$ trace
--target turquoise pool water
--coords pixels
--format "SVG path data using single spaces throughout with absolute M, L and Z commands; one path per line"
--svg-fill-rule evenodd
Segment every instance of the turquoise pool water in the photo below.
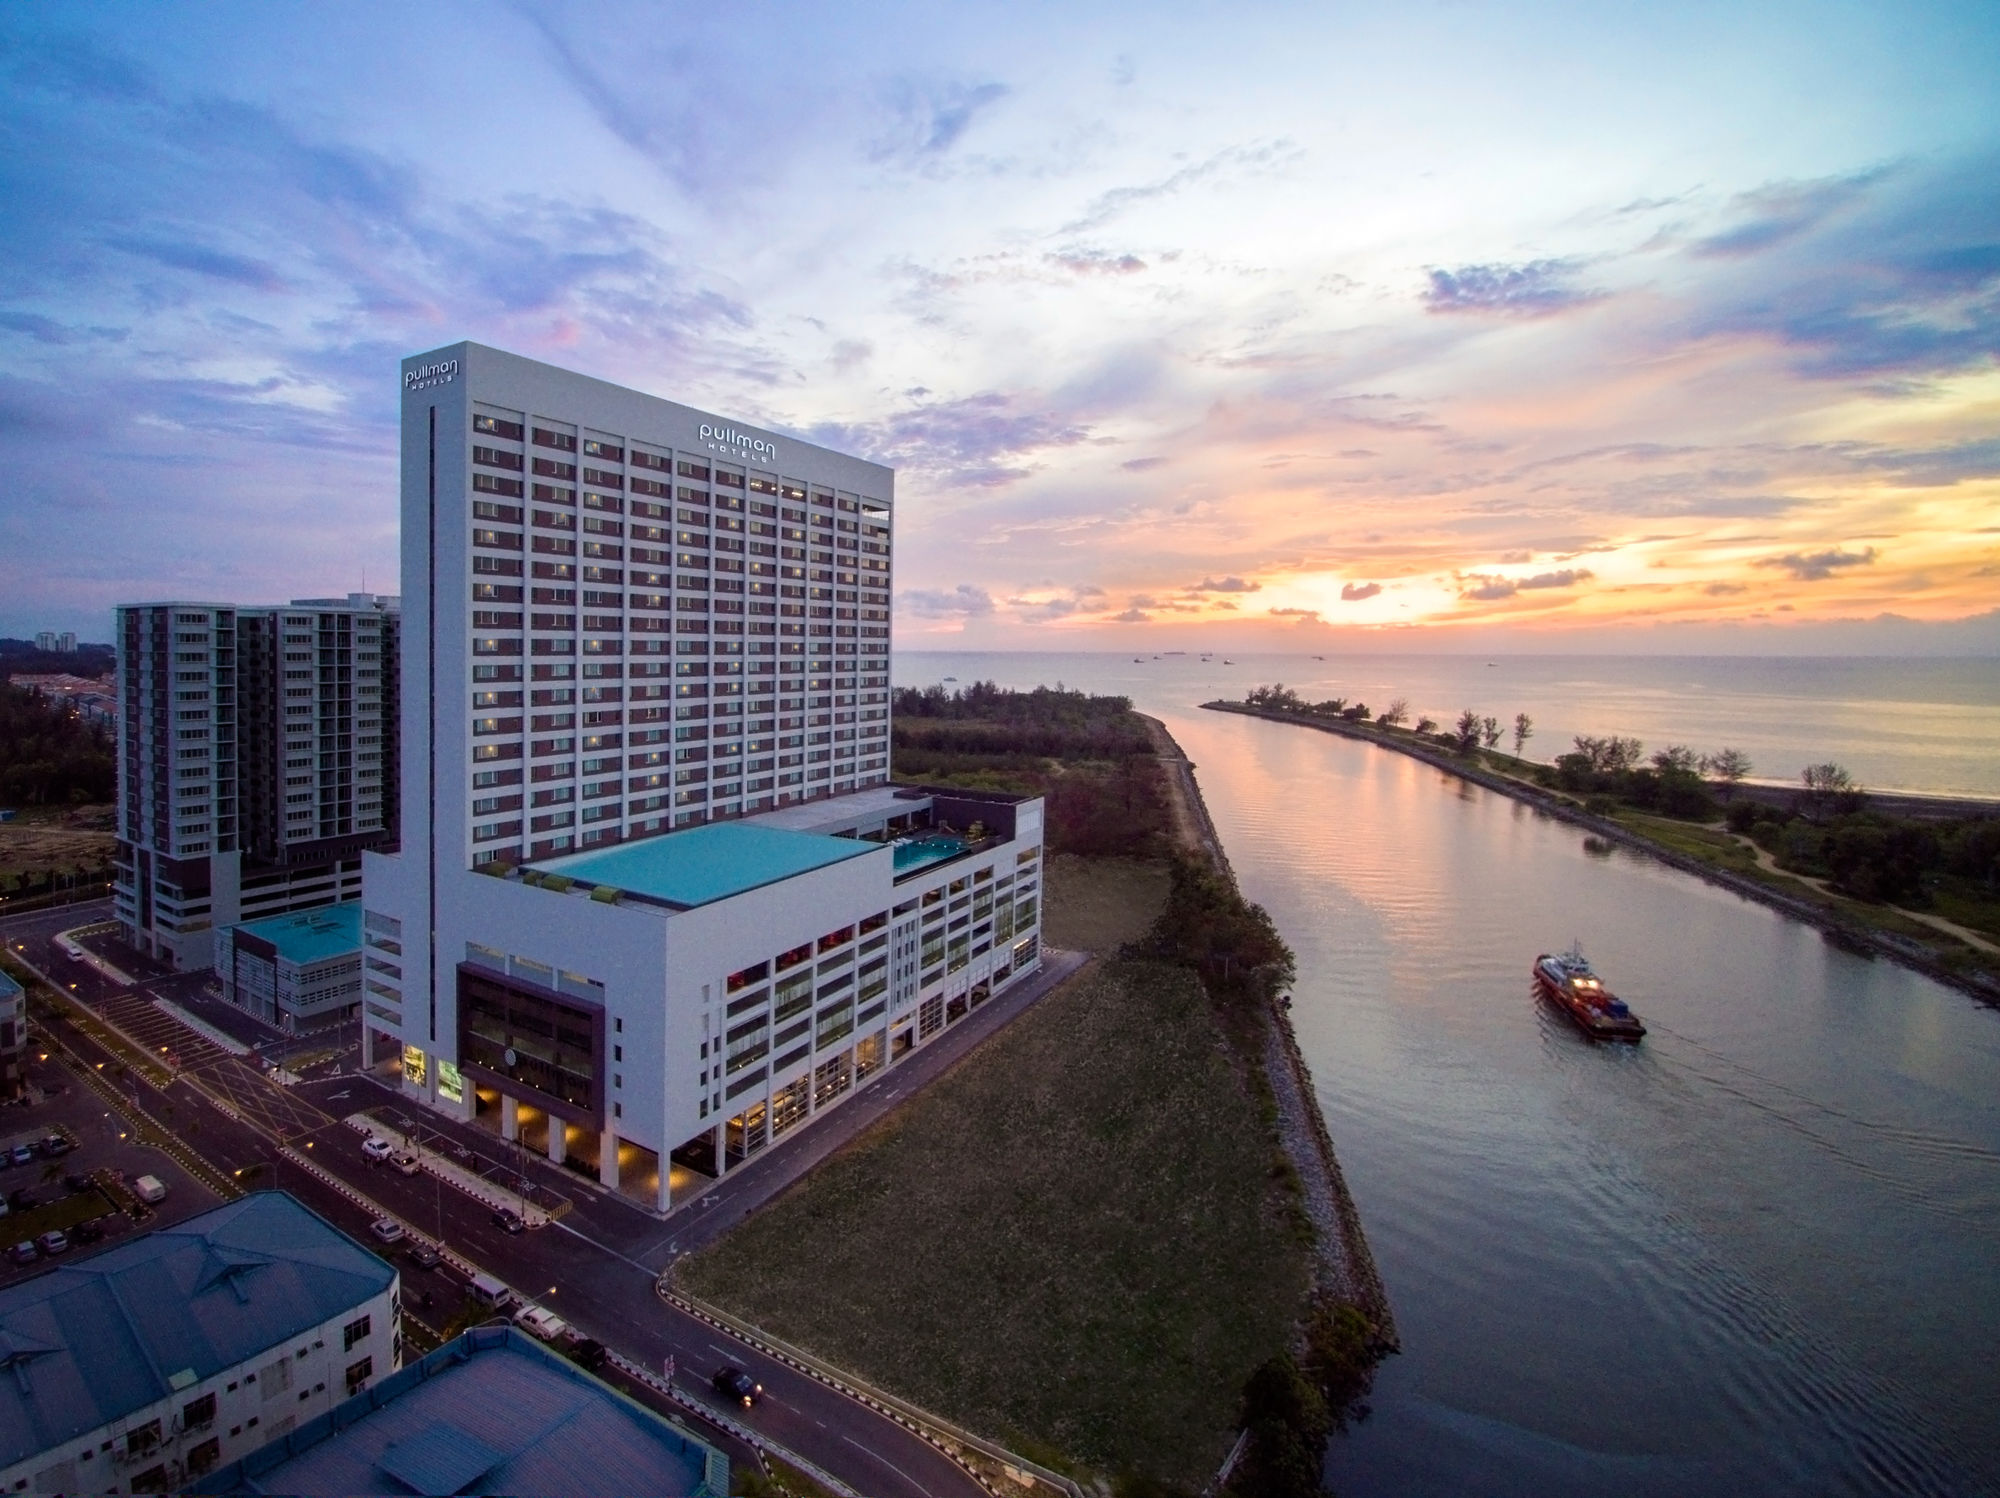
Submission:
M 877 850 L 878 844 L 737 822 L 705 825 L 594 851 L 534 862 L 530 867 L 680 906 L 700 905 Z
M 957 856 L 964 851 L 966 845 L 962 838 L 943 834 L 935 834 L 918 839 L 895 843 L 894 848 L 894 873 L 901 875 L 924 866 Z

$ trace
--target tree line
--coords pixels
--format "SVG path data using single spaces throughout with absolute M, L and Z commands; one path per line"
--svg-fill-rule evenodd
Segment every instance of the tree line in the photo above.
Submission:
M 0 805 L 83 804 L 113 800 L 116 782 L 116 746 L 107 726 L 84 718 L 73 706 L 29 688 L 0 683 Z
M 1781 801 L 1736 799 L 1736 790 L 1755 768 L 1748 754 L 1733 747 L 1702 755 L 1686 745 L 1670 744 L 1649 754 L 1635 737 L 1579 735 L 1551 764 L 1527 762 L 1508 767 L 1545 787 L 1580 797 L 1586 810 L 1607 816 L 1627 808 L 1692 822 L 1725 824 L 1769 852 L 1780 869 L 1825 880 L 1834 890 L 1858 899 L 1923 906 L 1943 886 L 1976 900 L 2000 899 L 2000 819 L 1989 815 L 1948 820 L 1904 818 L 1870 808 L 1867 790 L 1838 762 L 1819 762 L 1802 770 L 1797 788 Z M 1409 732 L 1467 756 L 1494 749 L 1504 735 L 1498 719 L 1465 710 L 1449 730 L 1420 717 Z M 1369 722 L 1367 706 L 1337 698 L 1310 704 L 1280 684 L 1251 690 L 1249 704 L 1314 718 Z M 1409 714 L 1400 698 L 1372 718 L 1377 726 L 1400 731 Z M 1532 719 L 1524 712 L 1513 719 L 1513 742 L 1517 761 L 1533 731 Z
M 1043 796 L 1046 839 L 1052 851 L 1088 855 L 1154 856 L 1165 849 L 1170 821 L 1163 777 L 1149 730 L 1124 696 L 1093 696 L 1061 687 L 1016 691 L 977 681 L 955 692 L 940 686 L 898 689 L 893 698 L 892 752 L 895 777 L 909 781 Z

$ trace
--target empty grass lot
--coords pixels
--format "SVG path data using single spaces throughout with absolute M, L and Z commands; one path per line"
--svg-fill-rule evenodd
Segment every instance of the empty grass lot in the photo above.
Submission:
M 1309 1247 L 1288 1224 L 1273 1176 L 1273 1150 L 1239 1084 L 1199 983 L 1188 971 L 1151 963 L 1115 962 L 1093 967 L 1034 1007 L 955 1070 L 728 1237 L 679 1267 L 682 1286 L 913 1401 L 1045 1461 L 1108 1472 L 1132 1470 L 1194 1489 L 1210 1476 L 1232 1440 L 1240 1393 L 1249 1372 L 1286 1345 L 1309 1285 Z
M 1056 855 L 1048 860 L 1044 904 L 1044 938 L 1049 947 L 1105 954 L 1146 935 L 1164 908 L 1172 881 L 1167 865 L 1155 860 L 1103 857 L 1086 859 L 1072 855 Z

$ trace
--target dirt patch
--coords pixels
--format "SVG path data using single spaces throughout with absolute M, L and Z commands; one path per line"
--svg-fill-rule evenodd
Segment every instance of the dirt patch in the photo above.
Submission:
M 111 827 L 112 807 L 89 806 L 73 808 L 22 808 L 12 821 L 0 823 L 0 883 L 47 874 L 101 873 L 110 867 L 116 840 Z

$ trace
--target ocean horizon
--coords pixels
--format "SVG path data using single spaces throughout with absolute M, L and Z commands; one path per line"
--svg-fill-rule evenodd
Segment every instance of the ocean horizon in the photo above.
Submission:
M 1015 689 L 1054 685 L 1129 697 L 1142 712 L 1182 710 L 1216 698 L 1240 698 L 1253 686 L 1283 682 L 1311 701 L 1340 697 L 1377 711 L 1403 698 L 1411 715 L 1449 724 L 1465 709 L 1500 720 L 1509 749 L 1517 712 L 1533 719 L 1527 757 L 1552 761 L 1579 734 L 1637 736 L 1650 750 L 1681 743 L 1705 754 L 1732 747 L 1750 755 L 1753 781 L 1790 785 L 1809 764 L 1838 762 L 1867 787 L 1883 791 L 2000 800 L 2000 658 L 1951 657 L 1408 653 L 1009 651 L 900 650 L 892 661 L 897 687 L 990 680 Z

